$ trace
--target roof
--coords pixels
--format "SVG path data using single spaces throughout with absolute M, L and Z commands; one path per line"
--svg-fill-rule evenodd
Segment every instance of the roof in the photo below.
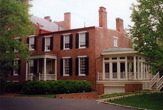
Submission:
M 110 49 L 106 49 L 101 52 L 101 55 L 112 55 L 125 54 L 133 54 L 138 53 L 138 52 L 131 48 L 108 48 Z
M 49 21 L 45 19 L 39 17 L 33 16 L 32 15 L 30 19 L 34 24 L 38 25 L 40 29 L 45 30 L 51 32 L 58 31 L 58 27 L 60 30 L 64 30 L 64 28 L 55 22 Z

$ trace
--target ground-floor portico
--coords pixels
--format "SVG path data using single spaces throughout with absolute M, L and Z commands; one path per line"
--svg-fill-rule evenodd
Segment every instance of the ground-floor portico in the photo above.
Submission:
M 29 57 L 29 59 L 30 61 L 26 63 L 26 81 L 29 80 L 45 80 L 43 81 L 50 80 L 57 80 L 57 59 L 56 55 L 52 54 L 49 54 L 46 53 L 42 54 L 35 54 Z

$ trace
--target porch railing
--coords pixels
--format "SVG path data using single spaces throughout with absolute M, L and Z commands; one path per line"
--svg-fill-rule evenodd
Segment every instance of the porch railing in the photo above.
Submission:
M 31 73 L 32 74 L 28 74 L 26 80 L 31 80 L 29 81 L 38 80 L 56 80 L 57 79 L 55 74 L 46 74 L 46 78 L 44 78 L 44 74 L 40 74 L 40 72 L 38 76 L 35 76 L 35 75 Z
M 150 88 L 153 88 L 151 87 L 155 85 L 154 84 L 159 80 L 159 71 L 151 80 L 150 84 Z
M 163 86 L 163 76 L 158 80 L 157 85 L 157 89 L 160 90 Z

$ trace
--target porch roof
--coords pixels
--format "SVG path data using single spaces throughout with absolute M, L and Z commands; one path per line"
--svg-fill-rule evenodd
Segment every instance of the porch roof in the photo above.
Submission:
M 28 58 L 31 59 L 35 59 L 46 58 L 53 59 L 57 59 L 57 55 L 56 54 L 46 53 L 41 53 L 39 54 L 33 54 Z
M 138 53 L 138 52 L 131 48 L 108 48 L 110 49 L 106 49 L 101 52 L 101 55 L 108 55 L 121 54 L 133 54 Z

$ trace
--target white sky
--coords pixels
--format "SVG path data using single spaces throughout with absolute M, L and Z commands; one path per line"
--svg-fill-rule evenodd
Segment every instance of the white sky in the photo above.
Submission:
M 73 28 L 77 28 L 84 27 L 84 22 L 86 27 L 89 26 L 98 26 L 99 21 L 98 18 L 98 11 L 100 6 L 104 6 L 107 10 L 107 16 L 108 24 L 108 28 L 113 29 L 115 29 L 116 24 L 115 23 L 115 19 L 118 17 L 123 19 L 124 21 L 124 27 L 128 29 L 128 25 L 132 25 L 130 17 L 131 13 L 131 12 L 130 8 L 132 3 L 136 3 L 136 0 L 34 0 L 30 3 L 33 5 L 30 10 L 30 13 L 34 15 L 39 17 L 44 18 L 44 16 L 51 16 L 52 20 L 55 21 L 63 21 L 65 12 L 71 12 L 71 27 Z

